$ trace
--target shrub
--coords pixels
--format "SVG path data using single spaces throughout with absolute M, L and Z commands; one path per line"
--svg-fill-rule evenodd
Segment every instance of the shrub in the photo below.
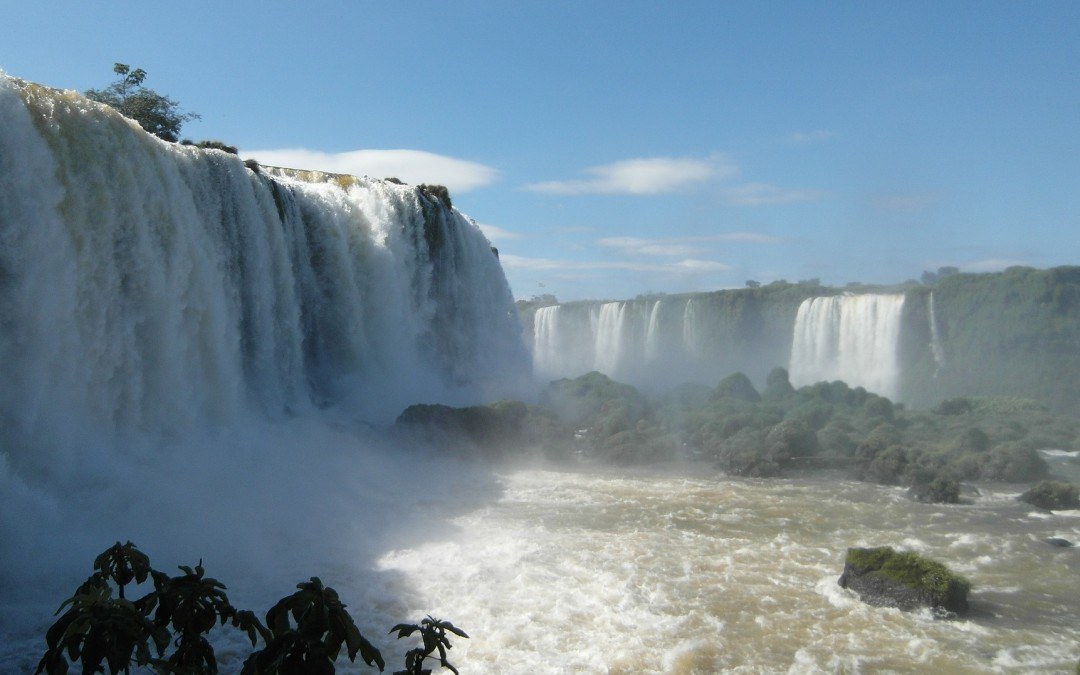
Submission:
M 206 576 L 200 563 L 193 568 L 181 566 L 182 575 L 172 577 L 151 568 L 149 558 L 129 542 L 123 545 L 118 542 L 94 559 L 94 572 L 56 612 L 62 616 L 46 631 L 47 649 L 35 672 L 51 675 L 67 675 L 70 662 L 79 664 L 83 673 L 128 673 L 131 665 L 151 667 L 155 672 L 179 674 L 218 673 L 218 666 L 212 646 L 205 637 L 217 623 L 229 624 L 245 633 L 254 648 L 261 638 L 265 646 L 245 659 L 241 675 L 298 675 L 306 673 L 332 674 L 343 646 L 350 661 L 359 655 L 366 664 L 382 670 L 386 666 L 380 653 L 359 631 L 334 589 L 324 586 L 316 576 L 298 585 L 295 593 L 278 601 L 267 613 L 265 627 L 251 611 L 238 610 L 229 603 L 223 584 Z M 437 650 L 441 667 L 459 673 L 445 658 L 450 645 L 446 632 L 467 638 L 466 633 L 449 622 L 428 617 L 419 624 L 399 624 L 392 629 L 401 638 L 419 631 L 424 645 L 406 653 L 406 668 L 394 675 L 418 675 L 431 672 L 421 666 Z M 125 597 L 129 584 L 142 584 L 151 579 L 154 589 L 141 598 L 132 601 Z M 171 643 L 176 649 L 166 658 L 165 653 Z
M 1068 483 L 1051 480 L 1043 480 L 1018 497 L 1019 500 L 1044 509 L 1051 510 L 1080 509 L 1080 500 L 1077 487 Z
M 198 114 L 181 112 L 178 102 L 142 86 L 147 74 L 142 68 L 132 70 L 127 64 L 115 63 L 113 70 L 120 78 L 103 90 L 90 89 L 85 92 L 87 98 L 111 106 L 125 116 L 134 120 L 146 131 L 164 140 L 174 142 L 178 140 L 181 126 L 188 121 L 199 118 Z

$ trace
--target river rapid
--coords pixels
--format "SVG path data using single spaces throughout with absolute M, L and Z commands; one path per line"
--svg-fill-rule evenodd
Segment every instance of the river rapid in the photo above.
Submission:
M 646 472 L 605 470 L 565 471 L 526 469 L 499 473 L 497 500 L 453 519 L 451 531 L 437 540 L 385 553 L 376 564 L 409 589 L 410 615 L 431 612 L 468 630 L 472 639 L 455 639 L 449 659 L 465 673 L 680 673 L 934 672 L 938 673 L 1073 672 L 1080 652 L 1080 549 L 1053 547 L 1045 538 L 1080 539 L 1080 512 L 1043 513 L 1016 501 L 1015 486 L 981 486 L 968 505 L 922 505 L 906 499 L 901 489 L 818 477 L 777 480 L 746 480 L 676 468 Z M 884 546 L 917 551 L 947 564 L 973 582 L 970 615 L 957 621 L 865 605 L 836 584 L 848 546 Z

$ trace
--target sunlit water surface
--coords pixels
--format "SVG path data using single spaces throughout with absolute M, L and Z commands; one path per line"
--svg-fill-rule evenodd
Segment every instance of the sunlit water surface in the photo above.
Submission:
M 1080 540 L 1080 512 L 1041 513 L 1018 503 L 1009 487 L 984 486 L 972 504 L 951 506 L 914 504 L 899 489 L 815 478 L 773 481 L 740 480 L 673 470 L 659 473 L 520 471 L 502 474 L 503 492 L 496 502 L 454 519 L 455 531 L 447 538 L 387 553 L 378 562 L 382 570 L 402 576 L 415 615 L 431 611 L 470 631 L 471 640 L 455 639 L 450 661 L 467 673 L 944 672 L 1073 672 L 1080 650 L 1080 550 L 1050 546 L 1046 537 Z M 973 581 L 972 613 L 963 620 L 937 620 L 929 614 L 866 606 L 836 584 L 847 547 L 880 545 L 913 550 L 940 560 Z

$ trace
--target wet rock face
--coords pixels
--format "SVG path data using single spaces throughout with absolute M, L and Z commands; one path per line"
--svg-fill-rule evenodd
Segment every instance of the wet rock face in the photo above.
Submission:
M 950 571 L 942 564 L 910 552 L 898 552 L 889 547 L 874 548 L 848 548 L 844 571 L 838 581 L 840 586 L 855 591 L 863 602 L 877 606 L 896 607 L 909 612 L 924 607 L 961 615 L 968 610 L 967 597 L 971 583 Z

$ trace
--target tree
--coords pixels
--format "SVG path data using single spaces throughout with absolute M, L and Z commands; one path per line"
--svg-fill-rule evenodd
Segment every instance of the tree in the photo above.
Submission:
M 186 122 L 201 117 L 197 114 L 181 112 L 178 102 L 142 86 L 147 74 L 142 68 L 131 69 L 127 64 L 115 63 L 113 70 L 120 78 L 103 90 L 90 89 L 85 92 L 87 98 L 111 106 L 125 116 L 137 121 L 144 130 L 167 141 L 174 142 L 178 141 L 181 126 Z

